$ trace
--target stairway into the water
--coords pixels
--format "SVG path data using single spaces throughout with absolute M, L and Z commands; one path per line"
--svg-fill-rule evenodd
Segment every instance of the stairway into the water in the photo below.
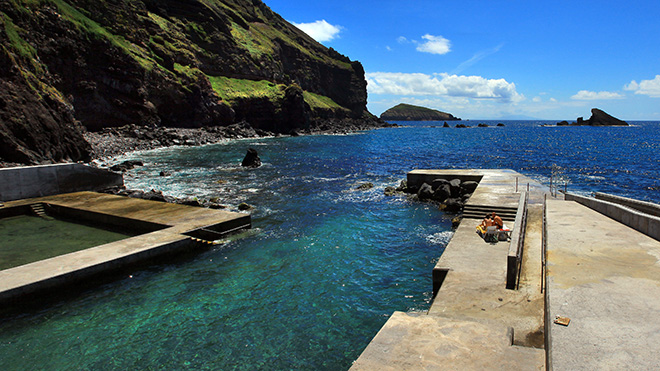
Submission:
M 53 220 L 54 218 L 48 215 L 45 210 L 45 205 L 42 203 L 39 203 L 35 204 L 31 204 L 30 207 L 36 216 L 40 217 L 47 220 Z

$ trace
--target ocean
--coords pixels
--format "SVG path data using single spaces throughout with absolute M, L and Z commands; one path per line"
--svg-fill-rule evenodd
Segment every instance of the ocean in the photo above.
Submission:
M 472 128 L 442 128 L 442 122 L 400 122 L 401 127 L 374 130 L 348 135 L 265 138 L 233 141 L 200 147 L 178 147 L 128 154 L 121 159 L 140 159 L 146 164 L 127 173 L 124 180 L 129 188 L 161 190 L 173 196 L 215 200 L 234 209 L 241 201 L 252 205 L 253 230 L 231 238 L 205 252 L 171 263 L 155 265 L 39 310 L 4 319 L 0 325 L 0 358 L 5 369 L 134 369 L 347 370 L 394 311 L 425 311 L 430 307 L 432 269 L 452 235 L 451 217 L 430 204 L 412 202 L 404 196 L 385 197 L 384 187 L 397 186 L 411 169 L 436 168 L 510 168 L 549 186 L 551 175 L 570 191 L 585 194 L 604 192 L 660 203 L 660 122 L 631 122 L 631 127 L 543 127 L 557 121 L 464 121 Z M 258 169 L 244 169 L 239 165 L 248 148 L 256 148 L 264 164 Z M 355 188 L 370 181 L 375 187 L 363 191 Z M 487 128 L 476 128 L 477 123 L 489 124 Z M 172 175 L 160 177 L 161 170 Z

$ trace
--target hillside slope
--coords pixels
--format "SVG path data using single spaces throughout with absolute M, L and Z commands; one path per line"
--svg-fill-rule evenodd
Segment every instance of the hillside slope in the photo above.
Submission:
M 246 120 L 257 129 L 285 133 L 306 128 L 320 120 L 375 119 L 366 109 L 366 82 L 362 65 L 318 43 L 273 12 L 259 0 L 0 0 L 0 160 L 31 163 L 87 159 L 90 148 L 81 136 L 81 127 L 93 131 L 130 124 L 147 126 L 186 127 L 224 126 Z
M 456 118 L 451 114 L 436 110 L 424 107 L 401 103 L 383 112 L 380 117 L 382 120 L 399 121 L 439 121 L 460 120 L 460 118 Z

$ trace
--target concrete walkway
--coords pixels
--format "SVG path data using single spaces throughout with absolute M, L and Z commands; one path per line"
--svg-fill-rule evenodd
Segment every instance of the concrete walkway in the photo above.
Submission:
M 436 266 L 435 270 L 446 271 L 446 275 L 427 315 L 414 315 L 396 312 L 388 321 L 354 364 L 351 370 L 478 370 L 485 369 L 508 370 L 539 370 L 545 368 L 545 358 L 543 329 L 544 299 L 541 290 L 541 206 L 543 186 L 511 170 L 416 170 L 408 174 L 409 182 L 427 182 L 436 177 L 453 177 L 471 180 L 478 177 L 479 185 L 467 204 L 498 207 L 517 207 L 520 197 L 516 190 L 516 180 L 519 191 L 526 190 L 529 182 L 531 210 L 528 226 L 519 290 L 506 290 L 506 276 L 509 242 L 488 243 L 476 234 L 477 219 L 463 219 Z
M 552 321 L 557 315 L 570 318 L 569 326 L 549 323 L 548 345 L 549 359 L 552 367 L 557 370 L 645 370 L 660 369 L 660 242 L 575 202 L 550 200 L 547 205 L 548 229 L 547 273 L 548 291 L 548 318 Z

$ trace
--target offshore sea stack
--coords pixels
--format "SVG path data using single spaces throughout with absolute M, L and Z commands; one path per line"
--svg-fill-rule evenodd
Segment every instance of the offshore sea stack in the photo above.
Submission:
M 461 119 L 453 116 L 452 114 L 424 107 L 401 103 L 383 112 L 380 117 L 382 120 L 393 121 L 444 121 L 461 120 Z
M 362 65 L 319 43 L 275 13 L 260 0 L 116 0 L 13 1 L 0 0 L 0 87 L 0 162 L 38 163 L 89 159 L 91 149 L 82 136 L 82 132 L 134 125 L 151 128 L 202 128 L 224 126 L 245 122 L 255 129 L 275 133 L 304 132 L 319 126 L 341 127 L 345 121 L 354 126 L 356 120 L 373 122 L 375 127 L 381 122 L 367 111 L 367 86 Z
M 556 124 L 559 126 L 628 126 L 630 125 L 626 122 L 616 118 L 597 108 L 593 108 L 591 111 L 592 115 L 589 119 L 585 121 L 582 117 L 578 117 L 576 122 L 570 124 L 566 121 L 563 121 Z

